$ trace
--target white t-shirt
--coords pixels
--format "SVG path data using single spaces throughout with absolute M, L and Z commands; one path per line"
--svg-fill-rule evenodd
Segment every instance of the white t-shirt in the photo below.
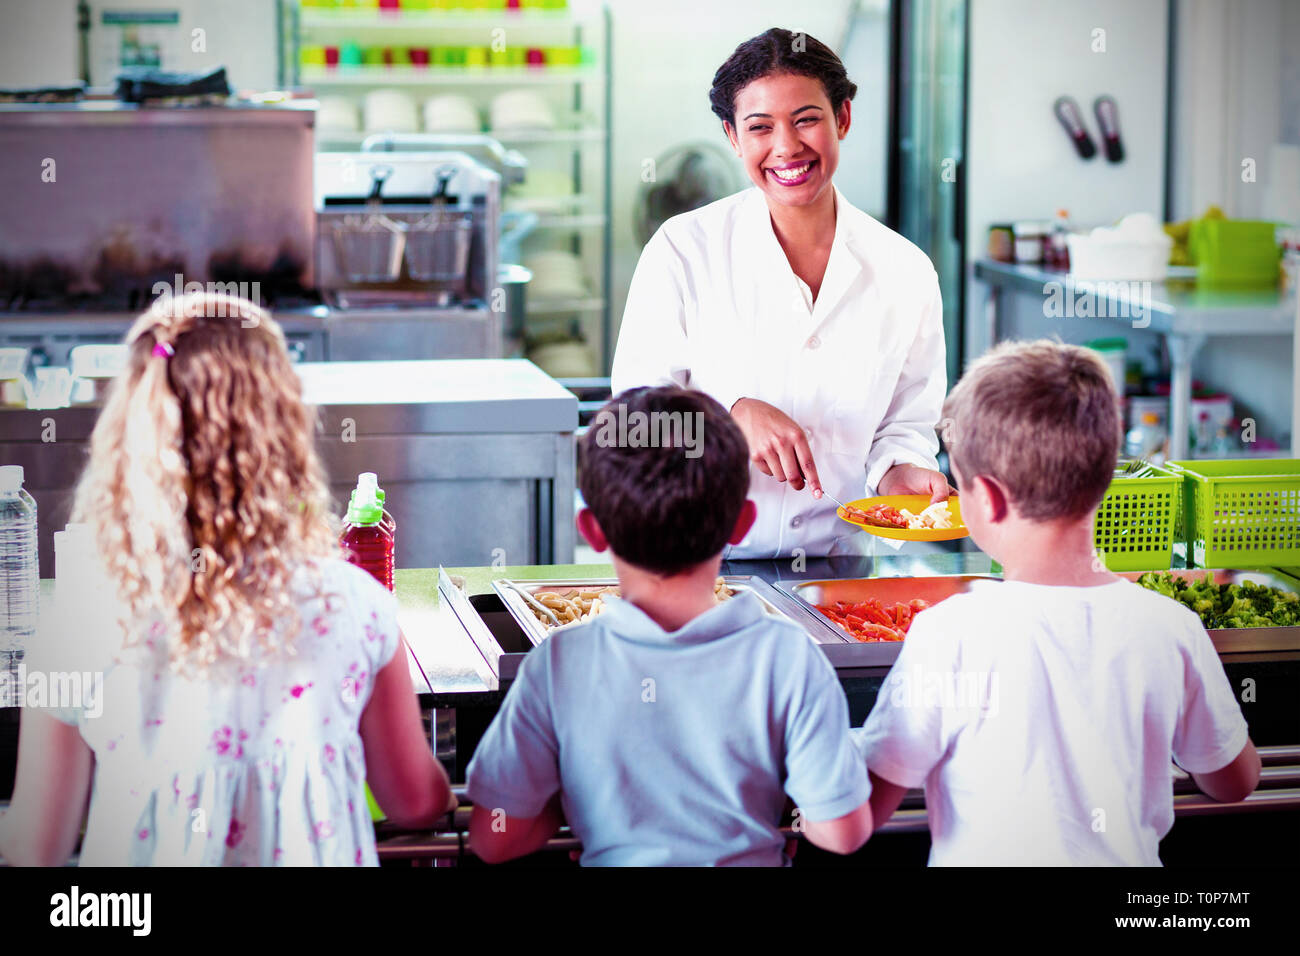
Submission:
M 1247 726 L 1210 639 L 1193 611 L 1125 580 L 1097 587 L 1057 587 L 989 580 L 918 615 L 863 728 L 854 732 L 871 771 L 900 786 L 924 786 L 932 841 L 930 865 L 1159 865 L 1158 844 L 1174 823 L 1170 758 L 1189 772 L 1215 772 L 1230 763 L 1248 742 Z
M 51 714 L 76 725 L 95 756 L 94 784 L 80 861 L 82 865 L 378 865 L 375 841 L 364 788 L 366 769 L 359 724 L 379 672 L 401 649 L 394 596 L 364 571 L 337 559 L 321 561 L 318 581 L 301 569 L 292 584 L 301 618 L 294 657 L 236 669 L 222 678 L 179 677 L 166 669 L 164 635 L 148 641 L 154 646 L 120 652 L 111 663 L 99 634 L 76 630 L 67 616 L 50 621 L 47 644 L 34 656 L 36 667 L 59 666 L 76 657 L 78 669 L 102 667 L 102 700 L 96 708 L 51 709 Z

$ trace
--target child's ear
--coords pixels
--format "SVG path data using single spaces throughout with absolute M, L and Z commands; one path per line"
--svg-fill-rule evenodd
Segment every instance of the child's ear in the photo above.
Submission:
M 756 519 L 757 509 L 755 502 L 751 499 L 746 499 L 728 541 L 732 545 L 739 545 L 749 532 Z
M 604 552 L 608 547 L 608 542 L 594 514 L 587 508 L 582 508 L 579 512 L 576 519 L 577 530 L 596 552 Z
M 994 479 L 984 476 L 977 476 L 973 481 L 980 500 L 980 504 L 984 509 L 987 519 L 991 523 L 997 523 L 1005 519 L 1010 513 L 1010 500 L 1004 487 Z

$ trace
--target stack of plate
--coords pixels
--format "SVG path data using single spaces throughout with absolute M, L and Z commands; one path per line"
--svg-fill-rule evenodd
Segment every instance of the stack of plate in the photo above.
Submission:
M 581 261 L 576 254 L 563 250 L 547 250 L 530 254 L 525 259 L 524 265 L 533 272 L 533 278 L 529 288 L 529 296 L 536 300 L 576 299 L 587 296 L 588 288 Z
M 534 90 L 520 89 L 503 92 L 493 99 L 490 110 L 491 128 L 497 134 L 521 131 L 554 130 L 557 124 L 553 111 L 545 99 Z
M 321 97 L 319 101 L 316 119 L 317 130 L 321 133 L 355 133 L 360 127 L 360 120 L 357 107 L 353 101 L 342 97 Z
M 477 111 L 466 97 L 454 94 L 446 94 L 432 97 L 425 102 L 423 110 L 424 126 L 426 132 L 435 133 L 479 133 L 481 129 L 481 122 Z
M 366 131 L 419 132 L 419 117 L 415 99 L 403 91 L 388 89 L 373 90 L 366 95 L 363 108 Z

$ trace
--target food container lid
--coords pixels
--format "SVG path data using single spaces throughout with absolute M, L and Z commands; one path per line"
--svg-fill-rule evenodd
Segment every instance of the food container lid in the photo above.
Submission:
M 1127 351 L 1128 342 L 1125 337 L 1105 337 L 1088 341 L 1085 346 L 1095 351 L 1102 352 Z
M 28 358 L 28 349 L 22 347 L 0 348 L 0 381 L 12 380 L 21 378 Z
M 1022 221 L 1014 223 L 1012 227 L 1014 235 L 1018 238 L 1024 238 L 1036 236 L 1043 236 L 1047 234 L 1050 227 L 1048 223 L 1037 221 Z
M 68 354 L 72 375 L 77 378 L 94 379 L 112 379 L 125 370 L 128 356 L 128 347 L 120 344 L 92 344 L 73 347 Z

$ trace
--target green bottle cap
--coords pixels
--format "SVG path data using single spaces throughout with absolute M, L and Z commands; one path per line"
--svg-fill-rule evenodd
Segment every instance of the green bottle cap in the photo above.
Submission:
M 362 525 L 372 525 L 381 522 L 383 509 L 375 488 L 363 483 L 353 491 L 350 499 L 346 517 L 346 521 L 351 524 Z

